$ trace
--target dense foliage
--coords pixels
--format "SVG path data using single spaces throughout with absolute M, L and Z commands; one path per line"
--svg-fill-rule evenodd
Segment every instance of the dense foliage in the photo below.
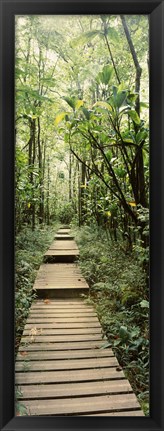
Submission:
M 21 333 L 29 307 L 33 299 L 32 286 L 43 255 L 56 229 L 56 223 L 72 223 L 77 233 L 77 239 L 80 249 L 80 265 L 90 286 L 90 300 L 94 302 L 104 330 L 118 357 L 120 363 L 125 369 L 146 413 L 148 412 L 149 357 L 148 342 L 149 272 L 149 128 L 148 91 L 149 85 L 148 19 L 147 15 L 40 16 L 16 16 L 16 66 L 15 70 L 16 86 L 16 122 L 15 126 L 16 140 L 15 162 L 16 278 L 16 347 L 19 342 Z
M 137 252 L 130 253 L 125 250 L 122 241 L 118 244 L 111 241 L 101 228 L 99 230 L 92 225 L 92 227 L 84 227 L 76 231 L 76 237 L 80 250 L 80 264 L 82 272 L 89 284 L 90 288 L 90 295 L 89 300 L 96 308 L 101 323 L 108 342 L 104 342 L 104 348 L 111 346 L 114 350 L 119 362 L 130 382 L 146 415 L 149 415 L 149 300 L 149 293 L 146 287 L 146 275 L 139 264 Z
M 42 262 L 43 255 L 52 241 L 56 230 L 57 230 L 58 225 L 51 227 L 45 227 L 41 229 L 38 228 L 33 232 L 28 228 L 23 229 L 16 237 L 16 244 L 15 267 L 15 340 L 16 352 L 19 345 L 20 340 L 26 319 L 28 315 L 30 306 L 33 300 L 37 296 L 33 290 L 33 286 L 36 276 L 38 270 Z

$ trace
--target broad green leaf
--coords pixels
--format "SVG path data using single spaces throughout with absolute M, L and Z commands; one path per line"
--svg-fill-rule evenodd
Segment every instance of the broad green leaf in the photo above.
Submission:
M 65 100 L 72 109 L 75 109 L 75 99 L 74 98 L 70 98 L 70 97 L 65 96 L 64 95 L 63 100 Z
M 102 73 L 101 71 L 98 75 L 98 80 L 103 84 L 108 85 L 112 77 L 113 73 L 113 67 L 108 65 L 105 65 L 103 68 Z
M 124 340 L 128 339 L 129 338 L 129 334 L 128 329 L 127 327 L 122 325 L 120 328 L 119 333 L 121 339 Z
M 143 131 L 139 131 L 136 136 L 136 143 L 138 144 L 142 141 L 146 139 L 148 135 L 148 132 L 145 130 L 141 130 Z
M 107 31 L 107 35 L 109 36 L 109 40 L 116 41 L 114 42 L 119 42 L 119 36 L 118 31 L 113 28 L 114 27 L 109 27 Z
M 116 102 L 116 107 L 120 108 L 122 106 L 126 99 L 127 93 L 127 91 L 125 90 L 120 91 L 122 92 L 118 92 L 115 100 Z
M 77 100 L 75 103 L 75 108 L 78 109 L 82 106 L 84 105 L 84 101 L 82 100 Z
M 55 125 L 58 125 L 66 116 L 67 115 L 70 113 L 63 111 L 65 112 L 60 112 L 60 113 L 56 115 L 55 121 Z
M 146 300 L 142 300 L 140 303 L 141 308 L 149 308 L 149 302 Z
M 97 36 L 98 35 L 102 34 L 103 33 L 99 30 L 93 30 L 95 31 L 91 31 L 84 33 L 78 37 L 76 38 L 72 41 L 71 40 L 71 45 L 72 47 L 76 47 L 77 45 L 81 45 L 86 43 L 90 40 L 91 40 Z
M 112 153 L 109 149 L 105 154 L 108 160 L 110 161 L 112 157 Z
M 133 140 L 129 138 L 124 138 L 123 141 L 127 143 L 133 143 Z
M 149 104 L 145 102 L 140 102 L 140 107 L 149 108 Z
M 129 115 L 135 123 L 135 124 L 139 125 L 140 123 L 140 119 L 136 111 L 134 110 L 130 110 L 128 113 Z
M 82 107 L 82 110 L 87 120 L 90 120 L 90 112 L 84 107 Z
M 96 102 L 93 106 L 94 107 L 98 106 L 99 108 L 99 106 L 106 109 L 111 112 L 113 111 L 111 106 L 107 103 L 107 102 L 100 101 Z
M 111 347 L 111 343 L 109 342 L 106 343 L 100 347 L 100 350 L 103 349 L 110 347 Z

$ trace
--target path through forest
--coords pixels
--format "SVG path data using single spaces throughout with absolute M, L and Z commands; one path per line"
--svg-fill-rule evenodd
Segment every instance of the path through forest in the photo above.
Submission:
M 86 302 L 81 295 L 89 293 L 89 287 L 82 275 L 77 262 L 79 251 L 69 228 L 63 228 L 58 231 L 52 244 L 44 256 L 44 262 L 40 267 L 34 286 L 38 297 L 32 304 L 22 337 L 16 361 L 16 384 L 21 391 L 20 403 L 24 404 L 28 415 L 85 416 L 143 416 L 140 406 L 132 389 L 110 347 L 104 348 L 107 340 L 104 335 L 96 313 L 93 307 Z

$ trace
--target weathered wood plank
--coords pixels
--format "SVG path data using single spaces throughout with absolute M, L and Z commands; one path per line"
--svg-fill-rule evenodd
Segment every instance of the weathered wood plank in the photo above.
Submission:
M 74 414 L 102 412 L 106 410 L 114 411 L 118 409 L 119 404 L 119 411 L 127 409 L 135 409 L 139 407 L 139 405 L 134 394 L 129 394 L 119 395 L 115 395 L 98 396 L 90 397 L 80 397 L 72 399 L 68 398 L 64 399 L 53 400 L 49 399 L 47 404 L 45 400 L 38 400 L 36 405 L 36 401 L 32 400 L 24 401 L 24 403 L 27 407 L 31 415 L 62 415 L 67 414 L 74 415 Z
M 113 367 L 117 367 L 118 363 L 115 357 L 110 358 L 98 358 L 70 360 L 69 359 L 62 361 L 63 360 L 57 361 L 52 360 L 54 361 L 49 360 L 45 361 L 40 360 L 38 361 L 34 361 L 30 362 L 30 365 L 28 362 L 29 367 L 27 368 L 26 369 L 27 361 L 17 362 L 15 367 L 16 371 L 23 371 L 27 372 L 36 371 L 49 371 L 64 370 L 62 371 L 69 370 L 76 370 L 81 369 L 79 370 L 88 369 L 93 369 L 99 368 L 97 369 L 108 367 L 106 368 Z
M 79 249 L 78 251 L 75 247 L 75 249 L 60 249 L 62 250 L 56 249 L 50 249 L 46 252 L 44 256 L 78 256 L 79 254 Z
M 49 335 L 45 336 L 41 334 L 40 335 L 28 336 L 22 336 L 22 343 L 25 343 L 30 342 L 30 339 L 35 341 L 36 342 L 42 343 L 53 342 L 65 342 L 84 341 L 89 341 L 98 340 L 98 341 L 102 340 L 102 338 L 100 334 L 89 334 L 65 335 L 55 335 L 51 336 Z
M 64 310 L 66 309 L 56 309 L 58 310 L 52 309 L 50 310 L 45 308 L 45 309 L 40 310 L 38 309 L 32 309 L 31 307 L 29 315 L 36 315 L 36 316 L 40 314 L 43 316 L 48 315 L 53 314 L 54 318 L 55 316 L 72 317 L 87 317 L 85 316 L 92 317 L 97 316 L 95 311 L 92 309 L 70 309 Z
M 70 228 L 61 228 L 56 232 L 59 234 L 69 234 L 70 232 Z
M 88 318 L 92 318 L 96 317 L 95 313 L 89 313 L 91 314 L 84 312 L 86 313 L 74 313 L 74 315 L 71 315 L 71 313 L 66 313 L 62 312 L 57 314 L 58 313 L 46 312 L 42 316 L 42 313 L 40 313 L 30 312 L 29 317 L 31 319 L 40 318 L 40 315 L 42 319 L 47 318 L 53 318 L 55 322 L 58 319 L 67 319 L 65 318 L 71 319 L 75 321 L 77 319 Z
M 28 321 L 29 324 L 40 323 L 62 323 L 67 323 L 65 322 L 72 323 L 82 323 L 82 322 L 86 323 L 89 321 L 88 316 L 80 317 L 81 316 L 71 317 L 64 317 L 60 315 L 53 317 L 48 316 L 44 315 L 45 316 L 39 315 L 41 316 L 37 315 L 37 317 L 29 316 Z M 90 322 L 97 322 L 97 318 L 94 316 L 89 316 L 90 318 Z
M 82 329 L 87 328 L 89 331 L 91 327 L 92 328 L 98 328 L 102 330 L 100 323 L 95 321 L 96 322 L 92 322 L 88 321 L 90 322 L 81 322 L 77 323 L 71 322 L 61 323 L 55 322 L 57 323 L 38 323 L 32 322 L 34 323 L 28 323 L 25 325 L 24 333 L 26 333 L 25 331 L 29 331 L 34 327 L 38 329 L 57 329 L 55 330 L 62 329 L 68 328 L 73 329 Z
M 69 272 L 75 271 L 80 272 L 80 269 L 76 263 L 58 263 L 54 264 L 42 263 L 39 269 L 38 273 L 43 272 L 48 270 L 48 272 L 51 271 L 59 271 L 63 270 Z
M 113 357 L 113 352 L 112 350 L 108 348 L 109 349 L 99 349 L 77 350 L 67 350 L 67 354 L 64 349 L 64 351 L 50 351 L 52 350 L 44 351 L 26 351 L 26 349 L 23 351 L 19 351 L 17 357 L 17 361 L 22 361 L 22 359 L 26 360 L 26 359 L 31 361 L 35 360 L 59 360 L 59 359 L 67 361 L 69 359 L 95 358 L 108 357 Z
M 98 334 L 102 334 L 102 329 L 100 328 L 73 328 L 75 329 L 69 328 L 63 328 L 59 329 L 53 328 L 49 329 L 45 328 L 36 328 L 36 326 L 34 326 L 30 329 L 25 329 L 23 334 L 24 336 L 28 335 L 30 336 L 34 333 L 40 335 L 40 334 L 45 336 L 48 335 L 75 335 Z
M 124 417 L 137 417 L 144 416 L 143 410 L 142 412 L 139 408 L 139 410 L 128 410 L 127 408 L 127 411 L 108 412 L 101 413 L 97 414 L 83 415 L 86 416 L 110 416 L 117 417 L 115 416 L 119 417 L 117 416 Z
M 65 383 L 46 385 L 47 384 L 41 385 L 21 385 L 22 399 L 34 399 L 45 398 L 45 400 L 53 397 L 54 399 L 64 397 L 70 397 L 88 395 L 88 396 L 101 394 L 113 394 L 118 393 L 116 394 L 127 393 L 132 393 L 132 389 L 128 381 L 123 379 L 123 380 L 110 381 L 110 386 L 108 381 L 103 380 L 98 382 L 94 381 L 94 382 L 70 383 Z
M 49 248 L 50 251 L 52 249 L 57 250 L 78 250 L 78 248 L 76 242 L 73 240 L 56 240 L 55 238 L 55 241 L 53 241 Z
M 91 341 L 87 341 L 65 342 L 66 343 L 60 342 L 50 343 L 46 342 L 46 344 L 38 342 L 39 343 L 31 343 L 27 342 L 26 348 L 25 345 L 21 343 L 19 350 L 33 351 L 58 350 L 66 350 L 64 351 L 71 350 L 79 350 L 84 349 L 82 350 L 89 349 L 97 349 L 102 348 L 105 342 L 101 340 L 89 340 Z
M 55 304 L 51 303 L 51 299 L 50 302 L 43 304 L 45 303 L 37 304 L 32 304 L 31 309 L 52 309 L 59 310 L 57 309 L 70 310 L 74 310 L 78 309 L 83 310 L 81 309 L 87 310 L 91 308 L 91 306 L 87 305 L 87 306 L 80 303 L 67 305 L 59 304 Z
M 90 381 L 107 379 L 109 380 L 125 378 L 123 371 L 118 371 L 114 368 L 100 368 L 102 369 L 76 370 L 62 371 L 45 371 L 35 372 L 29 371 L 29 373 L 21 372 L 16 373 L 16 384 L 21 384 L 48 383 L 71 382 Z

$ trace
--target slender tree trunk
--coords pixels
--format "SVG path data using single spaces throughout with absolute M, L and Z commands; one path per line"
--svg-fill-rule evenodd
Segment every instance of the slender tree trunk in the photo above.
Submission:
M 46 213 L 47 223 L 49 226 L 50 222 L 50 218 L 49 203 L 50 183 L 50 165 L 49 158 L 48 156 L 47 169 L 47 192 L 46 207 Z
M 131 173 L 131 178 L 133 190 L 135 198 L 137 204 L 141 204 L 143 207 L 147 207 L 147 202 L 145 188 L 144 164 L 143 159 L 143 155 L 142 148 L 138 153 L 138 148 L 137 150 L 136 165 L 132 172 Z M 136 72 L 135 87 L 135 92 L 138 94 L 135 105 L 135 109 L 139 116 L 140 116 L 140 83 L 142 71 L 142 69 L 139 63 L 138 59 L 133 43 L 129 30 L 127 25 L 126 20 L 124 15 L 121 15 L 121 19 L 124 30 L 135 67 Z M 138 125 L 135 125 L 136 134 L 138 130 Z
M 136 100 L 136 104 L 135 109 L 139 116 L 140 114 L 140 82 L 142 71 L 142 69 L 139 63 L 135 49 L 133 43 L 129 30 L 127 25 L 126 20 L 124 15 L 121 15 L 121 19 L 124 30 L 129 47 L 133 60 L 135 67 L 136 72 L 135 87 L 135 92 L 138 93 L 138 96 Z
M 69 151 L 69 199 L 70 203 L 72 199 L 72 157 L 70 149 Z
M 32 180 L 32 186 L 33 184 L 32 193 L 33 197 L 32 198 L 33 202 L 32 203 L 32 230 L 35 230 L 36 218 L 36 212 L 35 195 L 35 180 L 32 172 L 33 179 Z M 36 140 L 35 135 L 36 127 L 35 120 L 33 120 L 33 150 L 32 165 L 32 169 L 34 170 L 36 154 Z
M 39 207 L 39 223 L 42 224 L 44 220 L 44 210 L 43 187 L 43 170 L 42 155 L 41 142 L 40 137 L 41 131 L 40 124 L 40 120 L 38 117 L 38 152 L 39 170 Z
M 121 83 L 118 73 L 115 63 L 111 49 L 108 39 L 107 34 L 107 30 L 108 30 L 106 22 L 103 21 L 104 32 L 104 36 L 107 47 L 109 52 L 113 67 L 115 72 L 116 78 L 118 82 L 119 85 Z

